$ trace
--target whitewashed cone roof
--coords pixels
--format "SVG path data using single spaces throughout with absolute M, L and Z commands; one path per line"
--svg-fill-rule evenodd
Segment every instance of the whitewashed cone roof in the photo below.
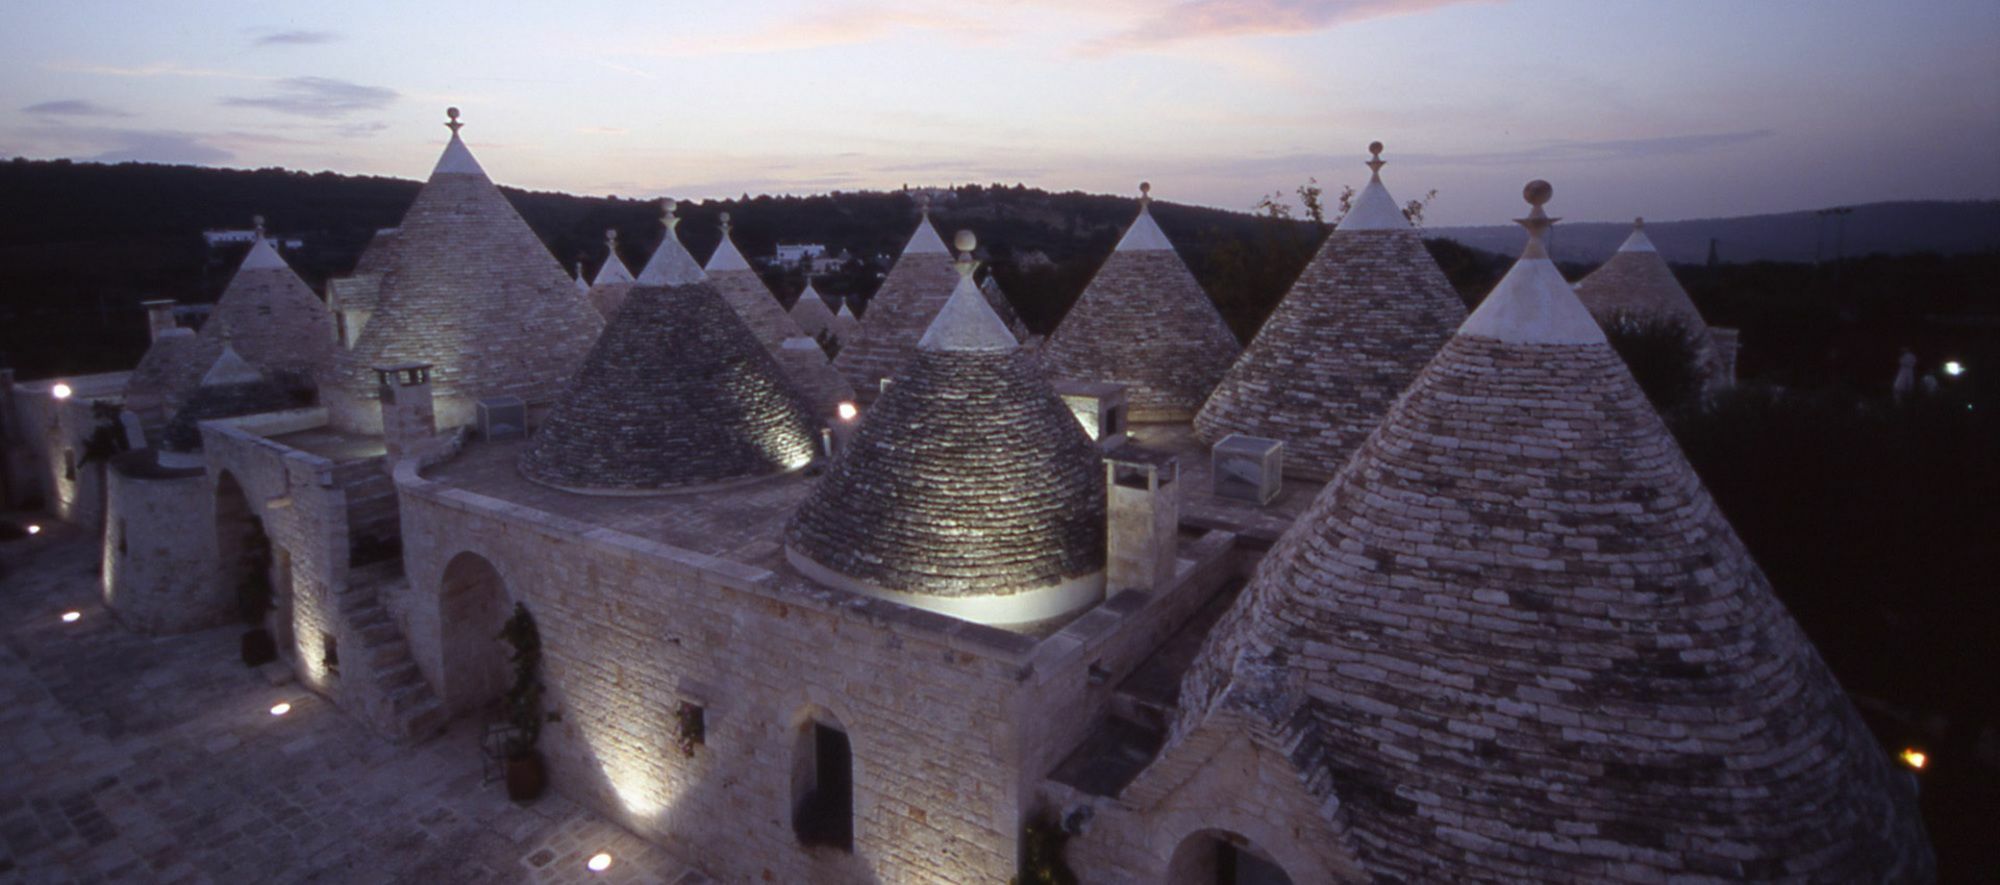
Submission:
M 729 216 L 724 212 L 721 224 L 721 240 L 704 270 L 724 299 L 739 315 L 766 348 L 776 356 L 786 340 L 806 335 L 760 277 L 742 257 L 732 240 Z
M 830 327 L 837 328 L 835 321 L 836 316 L 828 310 L 824 297 L 818 294 L 809 281 L 789 312 L 790 316 L 804 334 L 816 337 L 823 331 Z
M 202 336 L 217 344 L 227 338 L 241 356 L 262 369 L 312 375 L 330 367 L 336 345 L 336 327 L 331 311 L 282 258 L 265 235 L 263 218 L 259 215 L 252 243 L 202 329 Z
M 1635 219 L 1632 233 L 1610 259 L 1576 284 L 1576 293 L 1583 303 L 1601 323 L 1607 323 L 1622 314 L 1642 318 L 1679 320 L 1699 340 L 1706 340 L 1707 327 L 1698 310 L 1644 230 L 1644 219 Z
M 1782 605 L 1625 367 L 1560 276 L 1545 268 L 1546 183 L 1533 183 L 1529 251 L 1416 380 L 1348 464 L 1269 553 L 1251 583 L 1214 630 L 1183 683 L 1180 710 L 1163 756 L 1218 722 L 1274 736 L 1368 876 L 1385 881 L 1549 881 L 1677 878 L 1924 881 L 1934 873 L 1909 779 L 1893 769 L 1831 673 Z
M 872 299 L 858 331 L 843 343 L 834 362 L 865 402 L 872 402 L 883 379 L 891 377 L 914 355 L 917 343 L 955 286 L 958 278 L 949 251 L 932 225 L 926 205 L 911 237 Z

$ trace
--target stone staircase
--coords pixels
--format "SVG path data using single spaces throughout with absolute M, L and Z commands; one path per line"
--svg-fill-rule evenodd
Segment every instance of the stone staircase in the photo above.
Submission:
M 334 483 L 346 493 L 350 563 L 358 566 L 381 562 L 400 556 L 400 511 L 393 477 L 386 471 L 381 457 L 339 464 L 333 471 Z
M 339 613 L 358 647 L 341 655 L 359 665 L 354 675 L 371 681 L 368 689 L 354 693 L 371 720 L 387 730 L 393 739 L 415 742 L 442 731 L 449 718 L 441 702 L 425 681 L 399 628 L 381 601 L 382 593 L 407 582 L 399 559 L 353 568 L 346 589 L 338 595 Z

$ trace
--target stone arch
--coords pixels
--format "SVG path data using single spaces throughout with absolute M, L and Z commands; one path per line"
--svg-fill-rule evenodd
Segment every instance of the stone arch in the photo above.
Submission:
M 1293 885 L 1294 881 L 1276 859 L 1242 835 L 1229 830 L 1201 829 L 1186 836 L 1176 849 L 1169 864 L 1166 882 L 1170 885 Z
M 511 682 L 510 648 L 498 637 L 513 604 L 504 578 L 492 562 L 477 553 L 461 552 L 448 561 L 441 578 L 438 595 L 439 646 L 441 655 L 441 694 L 447 709 L 456 714 L 478 710 L 501 698 Z
M 237 604 L 239 589 L 258 569 L 271 567 L 271 553 L 268 539 L 243 487 L 233 474 L 225 470 L 219 473 L 215 488 L 214 510 L 217 579 L 217 596 L 234 610 Z
M 811 847 L 824 847 L 852 853 L 854 844 L 856 770 L 852 738 L 846 726 L 831 711 L 817 705 L 808 705 L 795 716 L 792 729 L 792 767 L 790 808 L 794 834 L 800 844 Z

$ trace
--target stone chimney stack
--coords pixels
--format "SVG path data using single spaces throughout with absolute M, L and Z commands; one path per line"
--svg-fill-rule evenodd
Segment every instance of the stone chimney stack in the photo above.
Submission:
M 1105 456 L 1107 497 L 1107 534 L 1106 587 L 1108 595 L 1131 588 L 1149 592 L 1165 586 L 1174 577 L 1177 559 L 1180 494 L 1177 457 L 1127 446 Z
M 157 341 L 163 332 L 178 327 L 172 311 L 177 302 L 171 299 L 141 301 L 141 305 L 146 311 L 149 335 L 149 341 Z
M 395 365 L 374 367 L 380 381 L 380 398 L 385 444 L 391 465 L 406 456 L 421 455 L 436 436 L 436 422 L 429 374 L 432 363 L 404 363 Z

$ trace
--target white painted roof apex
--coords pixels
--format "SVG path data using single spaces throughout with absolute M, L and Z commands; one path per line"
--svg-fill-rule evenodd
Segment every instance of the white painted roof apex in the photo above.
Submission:
M 225 342 L 223 350 L 215 362 L 204 375 L 201 382 L 202 386 L 210 386 L 258 382 L 262 379 L 262 375 L 239 356 L 230 344 Z
M 262 235 L 261 228 L 259 234 L 253 238 L 252 244 L 245 257 L 239 265 L 238 270 L 275 269 L 290 270 L 289 266 L 266 238 Z
M 1538 180 L 1530 183 L 1524 192 L 1533 209 L 1528 217 L 1517 221 L 1529 230 L 1530 238 L 1522 256 L 1460 328 L 1458 334 L 1489 338 L 1512 344 L 1558 344 L 1578 345 L 1607 343 L 1605 335 L 1546 252 L 1544 236 L 1555 220 L 1548 217 L 1542 207 L 1553 194 L 1548 183 Z
M 839 317 L 850 319 L 858 319 L 857 315 L 853 312 L 851 306 L 846 299 L 843 299 L 840 307 L 836 314 Z
M 799 350 L 818 349 L 819 345 L 813 338 L 802 336 L 794 336 L 784 339 L 781 343 L 781 349 L 790 350 Z
M 1366 163 L 1371 167 L 1371 179 L 1356 198 L 1347 213 L 1335 227 L 1337 231 L 1379 230 L 1396 230 L 1409 229 L 1411 225 L 1380 179 L 1379 169 L 1387 162 L 1380 159 L 1382 147 L 1380 141 L 1369 144 L 1372 159 Z
M 448 123 L 443 124 L 453 132 L 450 139 L 433 171 L 432 175 L 447 174 L 461 174 L 485 176 L 485 172 L 459 137 L 459 130 L 464 124 L 458 123 L 459 111 L 457 107 L 447 108 Z
M 902 254 L 950 254 L 946 245 L 930 221 L 927 210 L 920 219 L 916 229 L 904 248 Z
M 1636 218 L 1631 233 L 1617 251 L 1622 252 L 1657 252 L 1656 248 L 1644 231 L 1644 218 Z
M 1173 251 L 1172 245 L 1150 214 L 1150 182 L 1141 182 L 1140 211 L 1113 251 Z
M 678 202 L 668 199 L 663 202 L 663 221 L 665 228 L 662 241 L 638 277 L 637 282 L 642 285 L 669 286 L 685 285 L 706 280 L 706 274 L 680 241 L 676 229 L 678 220 L 673 214 Z
M 725 212 L 722 228 L 721 240 L 705 266 L 706 271 L 712 273 L 728 271 L 746 271 L 752 269 L 739 250 L 734 244 L 730 231 L 730 226 Z
M 591 285 L 601 285 L 631 283 L 636 279 L 619 257 L 616 246 L 617 240 L 615 230 L 607 230 L 607 240 L 608 256 Z
M 957 265 L 960 278 L 951 295 L 918 343 L 919 350 L 958 352 L 1005 352 L 1015 349 L 1019 343 L 991 307 L 973 279 L 974 263 L 969 256 L 976 244 L 970 232 L 961 231 L 956 239 L 964 253 Z

